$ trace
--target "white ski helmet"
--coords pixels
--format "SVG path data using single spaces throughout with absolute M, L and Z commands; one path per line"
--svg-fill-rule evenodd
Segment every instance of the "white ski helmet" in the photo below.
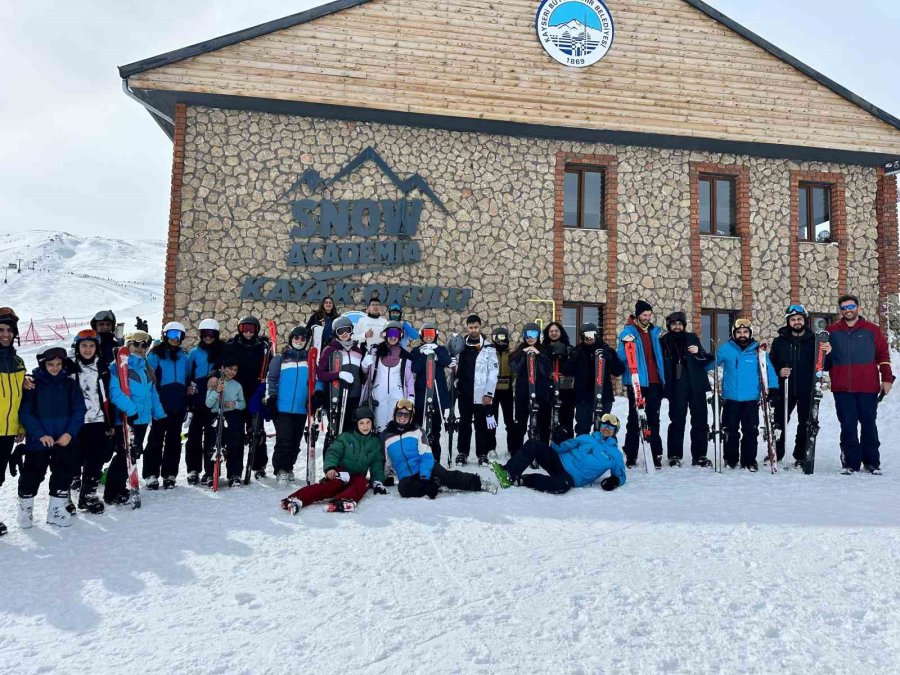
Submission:
M 168 336 L 170 331 L 178 331 L 180 334 L 180 336 L 176 338 L 171 338 L 174 339 L 183 340 L 186 332 L 183 324 L 179 322 L 173 321 L 167 323 L 163 328 L 163 336 Z
M 199 325 L 198 330 L 212 330 L 218 332 L 220 331 L 220 326 L 218 321 L 214 319 L 203 319 Z

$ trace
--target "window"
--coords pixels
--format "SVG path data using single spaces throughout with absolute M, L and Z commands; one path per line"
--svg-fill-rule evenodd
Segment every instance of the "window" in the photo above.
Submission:
M 603 334 L 603 310 L 602 305 L 576 304 L 567 304 L 563 305 L 562 314 L 562 323 L 572 343 L 575 344 L 578 340 L 580 327 L 585 323 L 595 323 L 598 327 L 598 329 L 601 339 Z
M 604 229 L 603 210 L 605 181 L 603 169 L 587 167 L 567 167 L 565 172 L 564 185 L 564 226 L 587 229 Z
M 825 330 L 827 326 L 832 324 L 835 319 L 834 315 L 818 313 L 810 313 L 809 325 L 812 332 L 816 332 Z
M 708 310 L 702 310 L 701 317 L 702 323 L 701 330 L 702 334 L 701 338 L 701 342 L 705 350 L 711 351 L 711 344 L 720 345 L 728 341 L 731 336 L 731 329 L 737 317 L 737 313 L 733 311 L 710 309 Z
M 798 236 L 801 241 L 810 241 L 820 243 L 831 243 L 831 187 L 827 185 L 800 184 L 798 190 Z
M 700 233 L 724 236 L 737 236 L 735 209 L 735 183 L 734 178 L 702 175 L 699 178 L 699 211 Z

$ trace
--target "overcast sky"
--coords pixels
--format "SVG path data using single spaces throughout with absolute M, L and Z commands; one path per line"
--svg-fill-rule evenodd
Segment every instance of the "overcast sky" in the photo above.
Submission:
M 4 65 L 0 81 L 0 233 L 37 228 L 107 236 L 164 239 L 167 226 L 171 143 L 147 113 L 123 93 L 115 67 L 322 4 L 312 0 L 215 0 L 158 0 L 144 3 L 91 0 L 22 0 L 0 3 L 4 39 L 0 44 L 0 60 Z M 852 3 L 834 0 L 707 0 L 711 5 L 878 106 L 900 118 L 900 78 L 897 74 L 897 52 L 900 35 L 900 3 L 896 0 L 857 0 Z

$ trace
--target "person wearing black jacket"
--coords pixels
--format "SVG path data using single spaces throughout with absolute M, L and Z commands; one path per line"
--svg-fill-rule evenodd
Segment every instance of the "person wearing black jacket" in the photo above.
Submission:
M 713 357 L 703 349 L 699 337 L 694 333 L 686 331 L 687 318 L 683 311 L 675 311 L 666 318 L 668 332 L 660 338 L 665 374 L 664 396 L 669 400 L 669 423 L 667 441 L 667 455 L 670 466 L 680 466 L 683 458 L 684 436 L 688 411 L 691 417 L 691 445 L 692 465 L 706 467 L 712 464 L 707 457 L 708 439 L 708 425 L 707 394 L 711 389 L 706 372 L 714 367 Z
M 100 359 L 109 366 L 115 360 L 116 350 L 123 345 L 116 337 L 115 332 L 117 323 L 116 318 L 112 310 L 103 310 L 96 313 L 90 322 L 90 328 L 97 333 L 100 344 Z
M 576 368 L 575 353 L 567 333 L 561 323 L 553 321 L 544 328 L 542 348 L 550 360 L 551 366 L 551 375 L 557 382 L 560 400 L 559 419 L 559 427 L 556 438 L 551 438 L 552 442 L 559 443 L 573 437 L 573 432 L 576 400 L 575 383 L 575 372 Z M 555 432 L 551 428 L 551 435 Z
M 593 422 L 593 413 L 595 390 L 594 358 L 597 351 L 601 352 L 604 359 L 604 372 L 601 404 L 603 414 L 610 412 L 614 401 L 612 378 L 620 376 L 624 373 L 624 365 L 618 357 L 614 349 L 601 339 L 597 325 L 593 323 L 585 323 L 580 330 L 580 340 L 575 349 L 574 360 L 576 404 L 575 413 L 575 436 L 590 433 Z
M 321 302 L 319 306 L 311 315 L 305 325 L 311 332 L 315 326 L 321 326 L 323 330 L 321 341 L 321 348 L 328 346 L 334 336 L 332 324 L 340 315 L 332 297 L 326 296 Z M 310 347 L 315 346 L 310 342 Z
M 528 353 L 536 354 L 535 401 L 538 408 L 537 420 L 538 440 L 549 443 L 550 407 L 550 391 L 551 361 L 540 348 L 541 330 L 535 322 L 524 325 L 522 333 L 522 341 L 511 357 L 510 366 L 514 373 L 514 415 L 516 422 L 507 432 L 507 443 L 510 456 L 514 455 L 523 445 L 529 422 L 529 410 Z
M 785 315 L 785 326 L 779 329 L 777 337 L 773 340 L 770 357 L 773 366 L 778 374 L 782 395 L 788 397 L 789 415 L 796 407 L 798 423 L 793 452 L 794 465 L 799 468 L 805 456 L 805 448 L 807 440 L 807 425 L 810 409 L 815 363 L 815 334 L 807 328 L 808 320 L 808 313 L 802 305 L 794 304 L 787 309 Z M 777 430 L 777 460 L 784 460 L 786 449 L 784 402 L 783 397 L 775 410 L 774 425 Z
M 445 369 L 451 365 L 451 357 L 447 347 L 437 344 L 439 333 L 436 323 L 426 321 L 421 328 L 422 344 L 413 349 L 410 356 L 412 371 L 415 377 L 415 411 L 413 421 L 415 425 L 424 428 L 424 413 L 426 394 L 426 367 L 429 354 L 435 354 L 435 367 L 434 384 L 435 396 L 432 411 L 432 440 L 430 447 L 436 463 L 440 463 L 441 451 L 441 436 L 443 413 L 449 403 L 449 391 Z

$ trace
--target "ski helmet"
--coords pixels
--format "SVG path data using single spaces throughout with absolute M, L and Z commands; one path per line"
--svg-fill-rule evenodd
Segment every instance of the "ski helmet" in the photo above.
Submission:
M 163 328 L 163 338 L 170 339 L 181 341 L 183 341 L 186 332 L 183 323 L 172 321 L 166 324 Z
M 382 337 L 387 337 L 389 333 L 393 330 L 399 331 L 398 338 L 402 338 L 404 332 L 402 324 L 400 322 L 391 320 L 387 322 L 383 331 L 382 332 Z
M 0 325 L 6 325 L 11 329 L 14 339 L 18 339 L 19 335 L 18 326 L 18 317 L 12 308 L 6 307 L 2 307 L 0 310 Z
M 395 320 L 400 320 L 402 317 L 402 307 L 397 303 L 393 303 L 389 306 L 388 313 L 390 319 L 395 313 L 397 316 Z
M 208 330 L 215 331 L 217 334 L 220 330 L 220 326 L 218 321 L 214 319 L 205 319 L 200 322 L 198 329 L 199 331 Z
M 353 421 L 356 423 L 363 419 L 370 419 L 374 423 L 375 418 L 375 414 L 371 407 L 364 405 L 357 408 L 354 412 L 353 417 Z
M 77 333 L 73 339 L 72 346 L 77 354 L 79 344 L 82 342 L 89 341 L 94 343 L 99 349 L 101 345 L 100 339 L 97 333 L 92 329 L 85 329 Z
M 97 324 L 101 321 L 107 321 L 112 323 L 114 328 L 116 325 L 116 318 L 112 310 L 103 310 L 96 313 L 90 322 L 90 325 L 93 330 L 97 331 Z
M 752 323 L 750 319 L 741 318 L 736 320 L 732 328 L 732 338 L 734 338 L 737 330 L 742 328 L 746 328 L 750 332 L 750 336 L 752 339 L 753 333 Z
M 239 320 L 238 327 L 238 332 L 241 333 L 243 332 L 243 327 L 248 326 L 254 328 L 256 334 L 259 334 L 261 326 L 259 321 L 256 317 L 250 316 L 245 316 Z
M 491 335 L 493 341 L 498 340 L 508 342 L 510 333 L 508 329 L 504 326 L 500 326 L 493 329 Z
M 311 331 L 305 326 L 296 326 L 290 333 L 289 336 L 289 341 L 293 341 L 294 338 L 302 337 L 308 342 L 311 336 Z
M 586 337 L 589 333 L 593 333 L 593 338 L 596 339 L 599 334 L 598 326 L 595 323 L 589 322 L 582 324 L 580 331 L 582 337 Z
M 620 422 L 617 416 L 611 413 L 606 413 L 601 416 L 600 421 L 600 426 L 608 425 L 614 428 L 614 434 L 617 434 L 620 428 Z
M 354 325 L 351 319 L 347 317 L 341 316 L 334 320 L 332 324 L 332 329 L 336 335 L 340 332 L 348 329 L 352 332 L 354 328 Z
M 148 344 L 152 343 L 152 338 L 148 332 L 137 330 L 125 336 L 125 340 L 126 346 L 135 343 L 143 342 Z
M 434 322 L 424 322 L 421 326 L 420 330 L 420 334 L 424 340 L 426 331 L 433 331 L 434 342 L 436 342 L 439 335 L 439 330 L 437 324 Z
M 65 349 L 61 347 L 52 347 L 47 349 L 43 352 L 37 355 L 38 364 L 41 368 L 45 368 L 47 362 L 54 359 L 61 359 L 64 363 L 67 359 L 67 354 Z
M 667 329 L 671 330 L 671 325 L 676 322 L 681 322 L 686 328 L 687 324 L 687 318 L 685 312 L 681 311 L 676 311 L 669 314 L 666 318 L 666 325 Z
M 523 342 L 528 334 L 530 332 L 536 335 L 538 342 L 540 341 L 540 337 L 541 331 L 540 327 L 537 323 L 533 322 L 528 322 L 523 328 L 522 334 Z
M 457 356 L 463 352 L 465 348 L 465 338 L 458 334 L 453 334 L 447 342 L 447 348 L 451 356 Z
M 803 316 L 807 321 L 809 317 L 808 312 L 802 304 L 791 304 L 785 311 L 784 319 L 786 323 L 791 316 Z

